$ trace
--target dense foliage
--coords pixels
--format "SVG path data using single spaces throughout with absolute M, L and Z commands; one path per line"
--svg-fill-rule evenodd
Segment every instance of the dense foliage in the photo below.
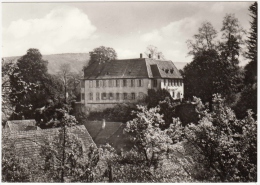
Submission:
M 217 32 L 209 22 L 204 22 L 199 29 L 199 33 L 194 36 L 193 40 L 188 40 L 187 42 L 190 49 L 189 54 L 193 55 L 193 59 L 192 62 L 186 65 L 183 70 L 185 98 L 191 100 L 193 96 L 201 97 L 204 102 L 209 102 L 211 109 L 212 101 L 212 94 L 219 93 L 224 97 L 230 105 L 237 103 L 238 94 L 243 88 L 244 72 L 239 66 L 239 57 L 243 52 L 242 47 L 245 42 L 245 31 L 241 26 L 234 14 L 227 14 L 223 20 L 222 27 L 220 31 L 222 38 L 217 40 L 218 36 Z
M 56 102 L 61 102 L 64 97 L 61 96 L 63 89 L 60 81 L 52 75 L 48 74 L 47 70 L 47 66 L 48 62 L 43 60 L 40 52 L 36 49 L 29 49 L 26 55 L 22 56 L 17 62 L 12 72 L 8 74 L 10 79 L 10 93 L 8 98 L 10 99 L 11 103 L 15 110 L 12 119 L 20 119 L 23 117 L 27 119 L 31 119 L 34 117 L 34 113 L 35 109 L 42 107 L 46 104 L 46 99 L 51 99 Z M 8 66 L 9 71 L 14 67 Z
M 257 109 L 257 39 L 258 41 L 257 34 L 257 1 L 250 6 L 249 10 L 251 14 L 252 19 L 251 24 L 250 34 L 247 41 L 247 49 L 246 56 L 248 60 L 249 58 L 249 62 L 245 67 L 245 72 L 244 87 L 241 93 L 241 97 L 236 106 L 234 106 L 235 111 L 237 115 L 241 118 L 245 116 L 245 112 L 249 109 L 251 109 L 255 113 L 253 117 L 256 117 Z
M 222 36 L 221 40 L 217 40 L 217 32 L 210 22 L 204 22 L 193 39 L 187 41 L 190 50 L 189 54 L 193 55 L 193 61 L 185 67 L 183 72 L 185 88 L 185 97 L 191 101 L 181 102 L 174 101 L 167 90 L 149 90 L 145 100 L 134 105 L 126 104 L 121 104 L 100 113 L 91 113 L 86 119 L 105 119 L 109 121 L 115 121 L 126 122 L 125 137 L 130 137 L 133 145 L 130 151 L 117 151 L 108 144 L 99 148 L 93 145 L 87 148 L 83 145 L 83 141 L 71 131 L 78 123 L 75 117 L 70 114 L 71 108 L 65 94 L 70 87 L 76 91 L 79 76 L 70 78 L 71 74 L 68 65 L 60 69 L 59 77 L 47 74 L 47 61 L 42 60 L 40 52 L 36 49 L 29 49 L 25 55 L 19 59 L 17 63 L 3 63 L 2 82 L 3 111 L 5 120 L 10 119 L 10 115 L 15 112 L 16 118 L 31 118 L 36 110 L 36 120 L 41 129 L 59 127 L 57 134 L 50 138 L 46 138 L 41 145 L 39 156 L 21 156 L 20 149 L 16 143 L 18 139 L 16 135 L 4 132 L 2 136 L 2 182 L 9 182 L 257 182 L 257 123 L 256 118 L 257 106 L 257 3 L 253 3 L 249 9 L 252 19 L 250 33 L 247 43 L 247 50 L 246 55 L 250 62 L 245 68 L 245 79 L 242 69 L 238 67 L 239 57 L 243 52 L 244 37 L 245 31 L 240 25 L 238 19 L 232 14 L 228 14 L 224 17 L 221 32 Z M 90 64 L 94 62 L 105 62 L 115 59 L 117 55 L 113 49 L 102 46 L 93 50 Z
M 116 51 L 113 48 L 102 46 L 99 47 L 92 50 L 94 51 L 90 52 L 90 58 L 89 65 L 95 62 L 103 63 L 107 62 L 111 60 L 117 59 L 117 55 Z
M 223 99 L 216 95 L 213 100 L 214 104 L 214 111 L 212 112 L 203 109 L 199 111 L 202 117 L 198 125 L 191 124 L 186 127 L 184 133 L 187 141 L 185 145 L 189 154 L 195 162 L 194 178 L 201 181 L 241 182 L 255 182 L 257 178 L 257 122 L 253 119 L 251 111 L 249 111 L 247 116 L 241 120 L 237 119 L 233 111 L 229 107 L 225 106 Z

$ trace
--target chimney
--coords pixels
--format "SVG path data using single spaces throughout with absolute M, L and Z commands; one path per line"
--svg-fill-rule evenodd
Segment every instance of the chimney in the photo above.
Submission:
M 142 58 L 142 53 L 140 53 L 140 58 Z
M 149 58 L 151 58 L 151 54 L 149 54 Z
M 158 59 L 160 59 L 160 55 L 158 55 Z
M 102 129 L 104 129 L 106 125 L 105 119 L 103 119 L 102 125 Z

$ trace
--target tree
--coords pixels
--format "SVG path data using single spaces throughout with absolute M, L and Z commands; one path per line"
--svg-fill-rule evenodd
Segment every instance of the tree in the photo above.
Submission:
M 195 54 L 205 50 L 211 50 L 216 48 L 216 43 L 215 39 L 217 36 L 217 32 L 210 22 L 206 21 L 202 23 L 202 24 L 198 31 L 200 32 L 198 34 L 193 35 L 194 40 L 187 40 L 186 42 L 190 50 L 188 54 L 191 55 L 195 55 Z
M 156 107 L 159 103 L 160 101 L 164 101 L 167 96 L 170 100 L 170 101 L 174 101 L 173 100 L 169 92 L 165 89 L 160 89 L 156 90 L 152 89 L 148 89 L 148 93 L 146 97 L 145 96 L 145 101 L 144 101 L 146 104 L 148 108 Z
M 160 59 L 165 60 L 165 58 L 162 52 L 158 50 L 158 48 L 156 46 L 150 45 L 148 47 L 147 45 L 146 51 L 145 53 L 148 58 L 150 54 L 151 56 L 151 58 L 155 59 L 159 59 L 157 58 L 160 57 Z
M 242 47 L 244 44 L 244 36 L 246 32 L 240 24 L 238 20 L 235 16 L 234 14 L 226 14 L 226 15 L 223 20 L 223 24 L 221 29 L 223 41 L 220 41 L 218 46 L 223 58 L 226 60 L 230 61 L 233 65 L 238 65 L 239 63 L 238 57 L 242 51 Z
M 200 181 L 227 182 L 256 182 L 257 178 L 257 123 L 252 117 L 252 113 L 249 111 L 247 116 L 241 120 L 237 119 L 234 113 L 230 108 L 226 106 L 224 101 L 219 95 L 215 95 L 213 100 L 214 104 L 213 112 L 204 109 L 198 110 L 201 117 L 198 125 L 190 124 L 186 127 L 184 133 L 187 140 L 185 146 L 187 152 L 186 155 L 192 155 L 195 162 L 193 168 L 193 177 Z
M 26 55 L 22 56 L 17 62 L 17 66 L 13 72 L 10 76 L 10 85 L 11 89 L 10 98 L 12 105 L 15 106 L 15 111 L 19 116 L 20 119 L 22 115 L 26 118 L 30 118 L 33 116 L 33 112 L 36 108 L 41 107 L 45 104 L 45 98 L 47 95 L 45 89 L 43 85 L 43 81 L 45 80 L 47 73 L 47 66 L 48 62 L 43 60 L 41 54 L 38 49 L 29 49 Z
M 99 159 L 97 151 L 93 145 L 87 149 L 88 153 L 84 153 L 83 145 L 82 141 L 75 135 L 71 133 L 71 129 L 80 129 L 78 128 L 72 128 L 77 122 L 74 116 L 69 115 L 66 110 L 59 110 L 63 115 L 61 122 L 61 127 L 57 136 L 52 137 L 45 141 L 45 145 L 42 146 L 41 151 L 41 155 L 45 161 L 44 165 L 44 169 L 51 179 L 55 182 L 64 182 L 65 178 L 69 178 L 69 181 L 76 182 L 89 182 L 93 181 L 93 172 L 92 168 L 95 167 Z
M 69 92 L 69 99 L 70 101 L 74 100 L 76 101 L 80 101 L 81 92 L 80 81 L 83 76 L 84 75 L 80 72 L 81 73 L 73 73 L 72 71 L 70 78 L 68 80 L 68 88 L 67 88 Z
M 15 110 L 11 103 L 9 96 L 10 96 L 10 75 L 14 73 L 13 72 L 17 66 L 16 65 L 13 61 L 7 61 L 3 59 L 2 60 L 2 124 L 4 125 L 7 120 L 8 120 Z
M 178 119 L 172 118 L 172 122 L 167 129 L 162 130 L 160 127 L 165 124 L 163 117 L 159 112 L 161 108 L 157 107 L 149 109 L 143 106 L 138 106 L 138 110 L 136 113 L 137 117 L 131 121 L 127 122 L 127 126 L 124 130 L 129 133 L 136 146 L 129 152 L 125 152 L 123 153 L 119 163 L 125 164 L 119 168 L 126 172 L 132 176 L 126 176 L 127 182 L 136 182 L 135 178 L 139 180 L 138 182 L 177 182 L 190 180 L 191 181 L 189 172 L 186 171 L 186 166 L 189 165 L 187 158 L 181 154 L 183 154 L 182 139 L 183 127 Z
M 246 33 L 246 32 L 240 24 L 238 20 L 235 16 L 234 14 L 226 14 L 226 15 L 223 20 L 223 24 L 221 29 L 222 33 L 222 39 L 227 40 L 229 40 L 231 35 L 233 35 L 233 37 L 237 39 L 239 44 L 244 44 L 244 40 L 243 37 Z
M 249 109 L 250 109 L 256 114 L 252 115 L 256 118 L 257 108 L 257 3 L 255 2 L 249 7 L 249 11 L 251 12 L 252 21 L 249 23 L 251 23 L 250 34 L 247 41 L 247 47 L 246 58 L 249 59 L 249 63 L 245 66 L 245 70 L 244 87 L 241 93 L 241 95 L 240 99 L 234 107 L 234 109 L 238 117 L 240 118 L 245 116 L 245 112 Z
M 58 74 L 58 78 L 62 81 L 64 89 L 64 93 L 65 103 L 67 103 L 68 94 L 68 90 L 67 92 L 69 78 L 71 77 L 71 67 L 69 63 L 64 64 L 60 65 L 60 68 Z
M 102 63 L 108 62 L 109 61 L 117 59 L 117 55 L 116 51 L 113 48 L 101 46 L 97 48 L 96 48 L 91 52 L 90 53 L 90 58 L 89 65 L 95 62 Z
M 254 2 L 249 8 L 249 10 L 251 14 L 252 21 L 250 22 L 251 26 L 249 34 L 250 34 L 247 41 L 247 48 L 246 57 L 250 60 L 248 64 L 245 67 L 245 83 L 248 84 L 252 84 L 256 83 L 257 79 L 257 39 L 258 41 L 257 34 L 257 2 Z

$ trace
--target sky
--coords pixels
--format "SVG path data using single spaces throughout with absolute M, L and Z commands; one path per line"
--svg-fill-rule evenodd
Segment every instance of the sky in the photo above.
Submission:
M 186 40 L 191 39 L 194 34 L 198 33 L 198 29 L 203 21 L 207 21 L 211 22 L 215 29 L 220 32 L 224 16 L 228 13 L 235 14 L 244 29 L 249 30 L 250 26 L 250 18 L 248 9 L 252 2 L 83 2 L 77 3 L 2 3 L 2 53 L 3 57 L 24 55 L 29 48 L 38 48 L 42 54 L 75 53 L 87 53 L 100 46 L 112 47 L 116 50 L 119 59 L 138 58 L 140 54 L 145 52 L 148 45 L 156 46 L 164 55 L 166 59 L 176 62 L 190 62 L 193 58 L 187 55 L 188 51 Z

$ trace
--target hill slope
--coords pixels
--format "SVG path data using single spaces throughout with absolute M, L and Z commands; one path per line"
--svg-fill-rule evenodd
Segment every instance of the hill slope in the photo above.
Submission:
M 62 53 L 64 54 L 59 54 L 43 55 L 43 59 L 48 61 L 48 71 L 50 74 L 54 74 L 58 72 L 59 70 L 59 66 L 62 64 L 70 63 L 72 72 L 78 72 L 82 71 L 83 67 L 83 66 L 87 64 L 89 60 L 89 54 L 87 53 Z M 184 66 L 188 63 L 182 62 L 174 62 L 175 65 L 179 70 L 184 68 Z M 4 57 L 5 60 L 13 60 L 17 61 L 21 56 L 16 56 L 12 57 Z
M 50 74 L 54 74 L 59 71 L 59 66 L 62 64 L 70 63 L 72 72 L 78 72 L 82 71 L 83 67 L 89 60 L 89 54 L 87 53 L 66 53 L 62 54 L 57 54 L 47 55 L 43 55 L 43 59 L 48 61 L 48 71 Z M 4 57 L 5 60 L 12 60 L 16 61 L 22 56 L 17 56 L 13 57 Z

